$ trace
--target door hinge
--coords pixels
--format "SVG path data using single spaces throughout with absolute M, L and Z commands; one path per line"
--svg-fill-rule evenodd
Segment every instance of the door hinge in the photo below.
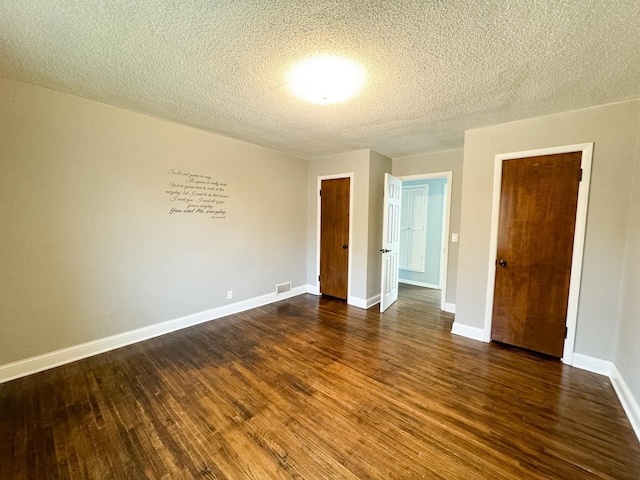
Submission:
M 568 336 L 568 327 L 565 327 L 565 340 Z
M 319 195 L 321 198 L 321 190 L 319 190 Z
M 579 182 L 581 182 L 583 177 L 583 169 L 581 168 L 579 172 Z
M 318 281 L 320 281 L 320 275 L 318 275 Z

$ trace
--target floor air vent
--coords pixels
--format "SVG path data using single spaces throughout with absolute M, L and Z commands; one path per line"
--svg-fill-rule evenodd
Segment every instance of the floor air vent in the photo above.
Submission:
M 280 294 L 288 292 L 291 290 L 291 282 L 287 282 L 280 284 L 276 285 L 276 294 Z

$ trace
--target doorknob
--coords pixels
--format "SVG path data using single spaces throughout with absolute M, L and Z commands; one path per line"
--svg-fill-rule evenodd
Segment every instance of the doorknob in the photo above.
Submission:
M 503 259 L 502 259 L 498 262 L 499 266 L 500 266 L 504 268 L 507 266 L 507 262 Z
M 392 251 L 388 249 L 380 249 L 380 252 L 384 253 L 388 253 Z
M 342 246 L 343 249 L 348 249 L 348 245 L 345 244 L 343 245 Z

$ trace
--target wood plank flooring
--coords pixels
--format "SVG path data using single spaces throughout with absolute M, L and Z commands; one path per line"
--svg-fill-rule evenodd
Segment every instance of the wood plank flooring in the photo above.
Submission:
M 211 322 L 0 385 L 0 479 L 487 479 L 640 479 L 640 447 L 608 379 L 531 354 L 450 334 L 452 316 L 420 300 L 420 293 L 404 285 L 399 301 L 382 315 L 374 308 L 365 311 L 332 299 L 305 295 Z

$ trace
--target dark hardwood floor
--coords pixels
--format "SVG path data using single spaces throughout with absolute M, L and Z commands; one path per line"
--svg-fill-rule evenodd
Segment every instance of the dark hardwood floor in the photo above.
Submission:
M 407 302 L 417 303 L 440 310 L 441 302 L 441 290 L 407 284 L 399 283 L 399 297 Z
M 365 311 L 331 299 L 305 295 L 221 319 L 0 385 L 0 479 L 293 479 L 511 479 L 566 478 L 640 479 L 640 446 L 607 378 L 569 367 L 555 361 L 492 344 L 477 342 L 450 334 L 452 318 L 407 291 L 383 316 L 375 308 Z

